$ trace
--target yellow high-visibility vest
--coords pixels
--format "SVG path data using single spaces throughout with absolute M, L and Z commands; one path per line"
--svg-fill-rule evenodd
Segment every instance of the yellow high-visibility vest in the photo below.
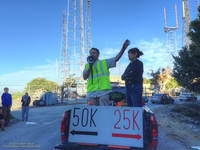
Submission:
M 112 89 L 111 87 L 109 75 L 110 73 L 107 65 L 106 60 L 99 60 L 101 61 L 97 61 L 92 67 L 93 74 L 93 78 L 92 79 L 91 72 L 87 81 L 87 92 L 91 92 L 101 90 L 108 90 Z M 89 68 L 89 64 L 85 64 L 87 65 L 85 67 L 87 71 Z

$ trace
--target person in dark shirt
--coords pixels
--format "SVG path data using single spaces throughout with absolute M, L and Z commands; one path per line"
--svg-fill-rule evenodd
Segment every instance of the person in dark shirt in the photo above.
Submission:
M 130 61 L 131 61 L 127 67 L 121 78 L 123 79 L 121 80 L 125 80 L 126 89 L 126 93 L 128 106 L 138 107 L 142 107 L 142 101 L 143 83 L 143 64 L 138 58 L 143 55 L 143 51 L 142 53 L 138 48 L 131 48 L 130 50 L 129 48 L 128 55 Z
M 2 101 L 3 110 L 3 114 L 5 121 L 5 125 L 6 127 L 9 123 L 11 114 L 10 116 L 10 112 L 12 104 L 12 95 L 8 93 L 9 89 L 10 88 L 5 87 L 4 90 L 4 92 L 1 97 Z
M 26 92 L 24 96 L 23 95 L 21 100 L 22 104 L 22 121 L 28 121 L 29 107 L 29 105 L 31 101 L 31 99 L 27 92 Z

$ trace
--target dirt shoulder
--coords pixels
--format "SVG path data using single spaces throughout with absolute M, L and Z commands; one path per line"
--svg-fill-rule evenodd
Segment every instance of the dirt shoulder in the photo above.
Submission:
M 155 107 L 153 110 L 156 115 L 160 131 L 161 130 L 166 130 L 164 131 L 168 134 L 167 135 L 176 140 L 177 140 L 182 143 L 188 148 L 192 146 L 199 145 L 200 145 L 200 121 L 199 116 L 200 118 L 200 113 L 198 115 L 198 111 L 200 112 L 200 108 L 197 112 L 192 110 L 195 108 L 194 107 L 194 105 L 186 104 L 176 104 L 174 105 L 163 105 L 159 107 Z M 200 107 L 200 104 L 198 104 L 199 105 L 199 109 Z

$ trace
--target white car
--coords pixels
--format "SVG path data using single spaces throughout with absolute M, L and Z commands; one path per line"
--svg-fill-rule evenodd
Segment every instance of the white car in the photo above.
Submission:
M 181 95 L 177 98 L 181 101 L 190 102 L 196 102 L 197 101 L 197 97 L 196 97 L 191 93 L 184 93 L 180 94 Z

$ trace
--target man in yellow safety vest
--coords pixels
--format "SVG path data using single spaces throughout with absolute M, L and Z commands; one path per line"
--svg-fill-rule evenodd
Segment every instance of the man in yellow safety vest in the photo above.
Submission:
M 117 55 L 118 56 L 108 59 L 100 60 L 98 59 L 100 54 L 99 50 L 96 48 L 91 48 L 89 52 L 90 54 L 87 59 L 88 63 L 85 66 L 85 68 L 83 72 L 83 79 L 86 80 L 87 80 L 87 100 L 93 104 L 96 105 L 102 105 L 107 106 L 105 105 L 110 105 L 109 97 L 108 93 L 110 93 L 112 89 L 110 82 L 110 75 L 109 68 L 111 68 L 116 67 L 116 63 L 121 57 L 126 49 L 130 44 L 130 40 L 126 40 L 123 45 L 120 51 Z

